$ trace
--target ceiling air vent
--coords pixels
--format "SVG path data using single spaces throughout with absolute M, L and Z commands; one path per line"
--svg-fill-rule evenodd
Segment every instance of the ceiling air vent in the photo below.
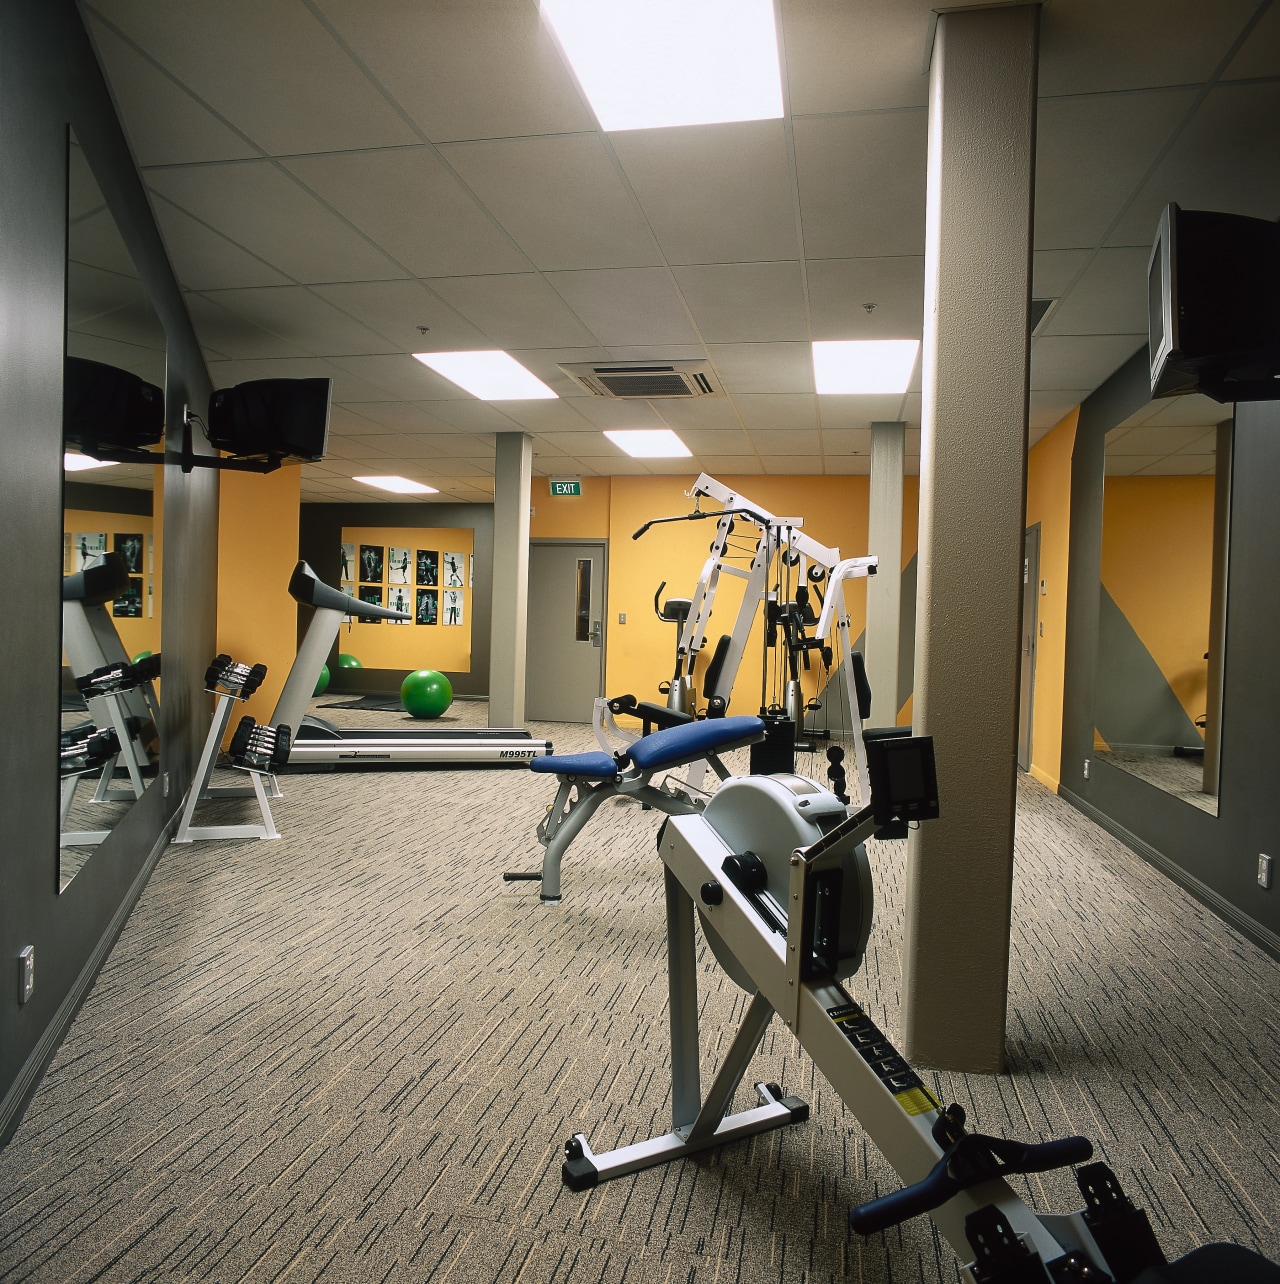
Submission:
M 1030 303 L 1029 328 L 1030 332 L 1033 336 L 1058 301 L 1056 298 L 1046 299 L 1039 299 L 1033 298 Z
M 561 364 L 559 368 L 596 396 L 614 399 L 635 399 L 720 396 L 725 395 L 715 378 L 710 363 L 704 360 L 674 360 L 676 361 L 581 363 Z

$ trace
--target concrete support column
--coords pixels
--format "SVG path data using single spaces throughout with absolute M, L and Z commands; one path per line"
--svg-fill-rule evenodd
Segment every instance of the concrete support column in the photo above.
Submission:
M 930 71 L 920 511 L 914 717 L 916 732 L 935 737 L 941 816 L 912 832 L 908 851 L 903 1022 L 906 1055 L 932 1067 L 992 1073 L 1004 1066 L 1016 773 L 1029 358 L 1029 313 L 1039 7 L 1017 6 L 944 12 L 938 18 Z
M 519 727 L 525 722 L 527 605 L 532 449 L 532 438 L 525 433 L 497 433 L 496 440 L 489 713 L 490 727 Z
M 893 727 L 897 718 L 898 671 L 901 594 L 901 564 L 905 422 L 872 422 L 868 552 L 879 558 L 878 573 L 867 580 L 866 669 L 873 697 L 869 727 Z

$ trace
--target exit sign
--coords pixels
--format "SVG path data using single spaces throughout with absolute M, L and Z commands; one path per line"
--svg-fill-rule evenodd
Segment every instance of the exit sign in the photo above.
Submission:
M 580 479 L 550 479 L 550 493 L 553 497 L 558 496 L 581 496 L 582 492 Z

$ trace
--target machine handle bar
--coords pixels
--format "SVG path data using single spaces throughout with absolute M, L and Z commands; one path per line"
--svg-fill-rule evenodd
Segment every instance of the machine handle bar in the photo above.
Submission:
M 633 534 L 632 539 L 637 540 L 647 532 L 653 525 L 684 521 L 693 521 L 713 518 L 718 519 L 728 516 L 743 515 L 762 527 L 771 524 L 778 525 L 782 524 L 750 508 L 727 508 L 722 510 L 691 513 L 662 518 L 652 519 L 646 523 Z
M 1023 1143 L 976 1134 L 965 1134 L 947 1150 L 927 1176 L 919 1182 L 875 1199 L 851 1210 L 849 1217 L 851 1227 L 860 1234 L 869 1235 L 939 1207 L 961 1191 L 986 1181 L 1012 1173 L 1042 1172 L 1088 1161 L 1093 1155 L 1093 1146 L 1085 1137 L 1073 1136 L 1042 1143 Z

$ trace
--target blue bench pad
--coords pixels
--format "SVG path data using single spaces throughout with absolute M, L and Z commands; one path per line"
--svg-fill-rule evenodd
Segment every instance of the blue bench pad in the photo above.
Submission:
M 765 724 L 760 718 L 753 716 L 737 716 L 719 719 L 708 719 L 654 732 L 631 745 L 627 751 L 631 762 L 643 772 L 694 761 L 710 752 L 763 735 Z M 553 759 L 542 758 L 533 762 L 547 762 Z
M 545 756 L 529 760 L 530 770 L 544 774 L 569 775 L 594 779 L 613 779 L 618 771 L 618 765 L 612 756 L 601 751 L 576 754 Z

